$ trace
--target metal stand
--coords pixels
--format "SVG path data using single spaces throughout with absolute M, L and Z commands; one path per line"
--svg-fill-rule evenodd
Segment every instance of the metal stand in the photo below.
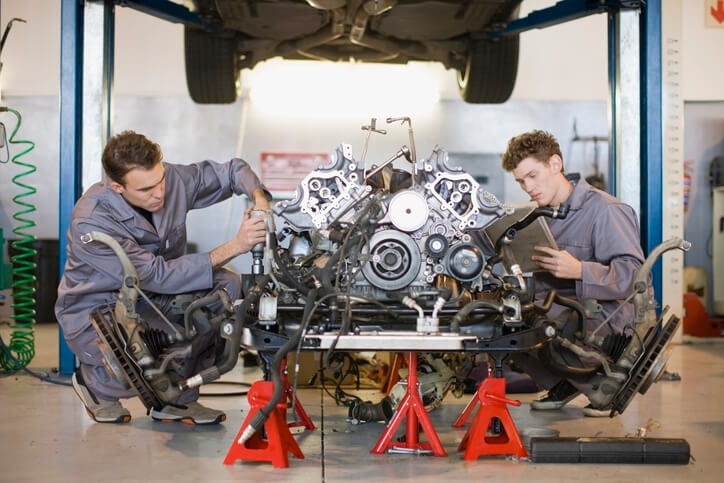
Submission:
M 408 367 L 407 390 L 396 411 L 382 435 L 372 451 L 373 454 L 381 454 L 386 451 L 393 453 L 430 454 L 437 456 L 447 456 L 427 414 L 419 394 L 417 374 L 417 357 L 416 352 L 409 352 Z M 406 416 L 407 418 L 405 441 L 400 443 L 391 441 L 399 425 Z M 423 429 L 430 443 L 419 442 L 418 423 Z
M 462 424 L 476 402 L 480 403 L 480 408 L 471 426 L 458 447 L 458 451 L 465 450 L 464 460 L 475 460 L 482 455 L 514 455 L 520 458 L 528 456 L 506 405 L 520 406 L 521 402 L 505 398 L 505 379 L 496 377 L 484 379 L 475 395 L 474 400 L 470 402 L 456 424 Z M 494 428 L 491 436 L 487 434 L 491 424 Z M 500 421 L 498 429 L 496 421 Z
M 287 401 L 291 404 L 293 401 L 294 412 L 298 419 L 287 423 L 288 427 L 293 427 L 304 426 L 304 428 L 311 431 L 317 429 L 303 407 L 299 399 L 295 397 L 294 392 L 286 376 L 287 361 L 285 357 L 280 365 L 280 369 L 284 391 Z
M 293 437 L 286 422 L 286 401 L 280 401 L 270 415 L 264 425 L 265 439 L 259 430 L 243 443 L 239 442 L 244 431 L 256 413 L 266 405 L 273 395 L 273 383 L 266 381 L 257 381 L 251 386 L 247 397 L 250 404 L 250 410 L 225 458 L 223 463 L 227 465 L 233 464 L 236 460 L 249 461 L 258 461 L 271 462 L 276 468 L 285 468 L 289 466 L 287 453 L 291 452 L 296 458 L 305 459 L 299 446 Z

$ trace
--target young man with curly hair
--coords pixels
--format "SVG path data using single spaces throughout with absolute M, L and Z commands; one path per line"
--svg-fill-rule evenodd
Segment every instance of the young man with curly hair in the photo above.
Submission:
M 536 130 L 512 138 L 502 159 L 503 168 L 512 174 L 520 186 L 538 206 L 552 206 L 569 205 L 569 213 L 565 219 L 547 219 L 549 225 L 559 250 L 538 245 L 532 258 L 543 270 L 534 274 L 536 299 L 553 289 L 560 295 L 577 299 L 594 299 L 601 305 L 603 318 L 608 317 L 631 292 L 634 279 L 645 258 L 640 243 L 639 226 L 636 214 L 632 208 L 610 195 L 593 187 L 577 173 L 565 174 L 560 147 L 556 139 L 547 132 Z M 539 384 L 548 389 L 547 394 L 532 403 L 532 409 L 559 409 L 587 388 L 583 385 L 556 376 L 532 356 L 520 354 L 512 359 Z M 629 302 L 603 327 L 595 334 L 600 337 L 610 333 L 621 333 L 628 322 L 633 319 L 633 305 Z M 596 408 L 588 405 L 583 413 L 590 416 L 608 415 L 608 408 Z M 585 321 L 586 332 L 593 330 L 601 323 L 597 318 Z M 563 307 L 554 306 L 548 316 L 554 317 L 563 312 Z

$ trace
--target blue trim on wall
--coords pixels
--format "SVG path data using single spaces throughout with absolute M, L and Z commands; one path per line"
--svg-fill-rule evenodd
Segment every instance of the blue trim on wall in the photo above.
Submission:
M 661 0 L 648 0 L 642 10 L 640 30 L 641 54 L 640 58 L 641 80 L 641 179 L 641 242 L 646 255 L 662 242 L 663 209 L 662 184 L 662 90 L 661 65 Z M 660 257 L 652 271 L 654 288 L 659 308 L 661 307 L 662 283 L 662 262 Z
M 83 6 L 76 0 L 62 0 L 61 9 L 60 95 L 59 186 L 59 273 L 62 274 L 66 262 L 67 233 L 73 208 L 81 193 L 82 113 L 82 75 L 83 41 Z M 75 368 L 75 358 L 65 342 L 62 331 L 59 327 L 59 369 L 61 374 L 71 374 Z

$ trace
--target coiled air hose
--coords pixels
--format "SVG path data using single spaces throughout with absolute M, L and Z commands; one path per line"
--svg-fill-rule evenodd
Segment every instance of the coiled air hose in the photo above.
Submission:
M 19 112 L 11 108 L 0 106 L 0 112 L 8 112 L 16 116 L 17 123 L 8 141 L 11 144 L 24 147 L 12 159 L 12 163 L 26 169 L 12 178 L 12 183 L 24 190 L 12 199 L 21 209 L 13 214 L 13 218 L 18 224 L 12 231 L 19 238 L 11 243 L 16 253 L 11 259 L 13 278 L 12 286 L 14 301 L 12 306 L 14 311 L 11 338 L 7 348 L 14 357 L 8 357 L 4 350 L 0 351 L 0 366 L 7 371 L 18 371 L 27 366 L 35 355 L 34 335 L 33 326 L 35 322 L 35 285 L 36 281 L 34 260 L 37 252 L 32 246 L 37 237 L 27 231 L 36 226 L 35 222 L 26 216 L 36 211 L 36 207 L 25 199 L 37 193 L 35 188 L 21 181 L 21 179 L 34 173 L 37 169 L 34 165 L 19 159 L 34 149 L 35 144 L 28 140 L 15 140 L 16 135 L 21 125 L 22 118 Z M 1 131 L 4 135 L 4 124 Z

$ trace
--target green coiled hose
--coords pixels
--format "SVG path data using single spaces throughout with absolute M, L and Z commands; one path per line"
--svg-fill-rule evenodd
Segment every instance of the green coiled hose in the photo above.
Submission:
M 36 226 L 35 222 L 26 216 L 36 211 L 36 207 L 26 199 L 36 193 L 37 189 L 19 180 L 36 172 L 36 167 L 28 162 L 20 161 L 20 158 L 30 152 L 36 146 L 33 142 L 26 140 L 16 140 L 15 137 L 21 125 L 22 119 L 18 111 L 5 107 L 0 107 L 0 112 L 9 112 L 16 116 L 17 123 L 7 143 L 20 147 L 21 151 L 12 158 L 12 163 L 27 169 L 12 178 L 13 183 L 24 190 L 12 199 L 21 209 L 13 214 L 13 218 L 18 224 L 12 231 L 19 238 L 11 243 L 16 254 L 11 258 L 13 278 L 12 286 L 14 302 L 12 306 L 14 311 L 11 338 L 8 347 L 11 353 L 15 356 L 16 362 L 9 358 L 4 351 L 0 350 L 0 364 L 5 371 L 17 371 L 28 365 L 35 355 L 34 335 L 33 326 L 35 322 L 35 301 L 36 281 L 34 260 L 37 252 L 32 246 L 37 237 L 27 231 Z

